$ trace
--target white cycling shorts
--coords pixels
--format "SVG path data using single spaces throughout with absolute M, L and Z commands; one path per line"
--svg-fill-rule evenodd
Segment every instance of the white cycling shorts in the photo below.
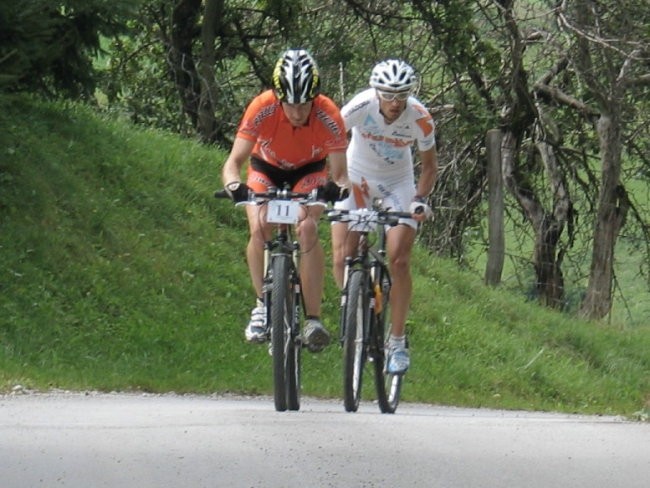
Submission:
M 374 180 L 368 177 L 360 177 L 350 174 L 349 178 L 352 184 L 352 189 L 349 197 L 341 201 L 335 203 L 335 208 L 348 210 L 362 208 L 372 208 L 374 201 L 379 201 L 382 209 L 405 212 L 408 212 L 412 201 L 416 193 L 415 187 L 412 181 L 403 181 L 391 185 L 379 180 Z M 415 229 L 418 229 L 418 223 L 413 219 L 400 219 L 398 223 L 407 225 Z

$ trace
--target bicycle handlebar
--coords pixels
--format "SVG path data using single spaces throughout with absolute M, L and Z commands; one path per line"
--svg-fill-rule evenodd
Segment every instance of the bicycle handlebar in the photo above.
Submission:
M 393 226 L 398 224 L 400 219 L 413 219 L 412 213 L 408 212 L 361 208 L 359 209 L 336 209 L 332 210 L 327 213 L 327 219 L 331 221 L 346 222 L 356 224 L 376 224 Z
M 265 192 L 257 192 L 249 191 L 249 196 L 248 200 L 235 204 L 244 205 L 259 205 L 272 200 L 297 200 L 299 203 L 309 205 L 318 205 L 327 206 L 326 202 L 321 201 L 317 199 L 318 193 L 317 188 L 309 192 L 296 192 L 286 189 L 270 189 Z M 225 189 L 214 191 L 214 198 L 230 198 L 230 196 Z

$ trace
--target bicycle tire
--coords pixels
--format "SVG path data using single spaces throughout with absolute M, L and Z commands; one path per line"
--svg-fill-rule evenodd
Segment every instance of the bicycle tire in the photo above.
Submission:
M 344 333 L 343 342 L 344 386 L 344 404 L 346 412 L 356 412 L 359 406 L 363 381 L 363 372 L 366 360 L 364 333 L 364 322 L 368 315 L 368 304 L 366 280 L 366 272 L 362 270 L 353 270 L 349 277 L 346 289 L 346 302 L 343 327 Z
M 390 280 L 385 278 L 387 270 L 378 266 L 375 270 L 375 275 L 378 279 L 378 283 L 382 283 L 382 305 L 379 314 L 373 314 L 372 322 L 371 339 L 374 343 L 373 351 L 375 356 L 373 359 L 377 399 L 379 408 L 382 413 L 395 413 L 400 399 L 403 375 L 397 375 L 391 374 L 386 371 L 386 358 L 385 347 L 390 331 L 388 320 L 390 316 L 389 296 L 390 292 Z
M 270 306 L 270 314 L 273 366 L 274 392 L 274 402 L 276 411 L 286 411 L 288 407 L 289 373 L 288 361 L 292 358 L 293 341 L 291 335 L 291 331 L 294 313 L 292 286 L 290 279 L 291 263 L 291 257 L 281 254 L 273 257 L 271 265 L 272 273 L 272 280 Z

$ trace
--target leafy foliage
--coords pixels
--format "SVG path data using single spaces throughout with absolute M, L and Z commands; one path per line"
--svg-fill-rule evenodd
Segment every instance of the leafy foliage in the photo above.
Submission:
M 103 0 L 27 0 L 22 2 L 1 2 L 0 7 L 0 64 L 3 74 L 0 80 L 0 87 L 10 91 L 23 90 L 39 91 L 51 95 L 59 94 L 71 97 L 89 97 L 93 92 L 96 81 L 92 64 L 100 49 L 100 35 L 111 36 L 124 31 L 125 20 L 137 5 L 138 1 L 124 0 L 107 1 Z

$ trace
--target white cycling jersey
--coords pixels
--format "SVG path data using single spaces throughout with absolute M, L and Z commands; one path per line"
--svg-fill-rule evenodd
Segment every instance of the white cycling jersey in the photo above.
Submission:
M 380 105 L 374 87 L 355 95 L 341 110 L 346 129 L 352 131 L 352 137 L 347 150 L 348 167 L 354 171 L 365 175 L 372 174 L 380 177 L 387 182 L 402 180 L 406 177 L 413 179 L 413 161 L 411 148 L 415 142 L 419 150 L 424 151 L 434 146 L 435 140 L 433 119 L 425 107 L 415 97 L 409 97 L 404 111 L 395 122 L 387 124 L 379 110 Z
M 353 184 L 362 185 L 366 197 L 389 198 L 391 207 L 395 210 L 406 211 L 415 193 L 415 187 L 412 148 L 415 144 L 420 151 L 430 150 L 435 144 L 434 123 L 432 117 L 422 103 L 412 96 L 408 98 L 405 109 L 398 119 L 388 125 L 380 111 L 380 104 L 374 88 L 370 88 L 356 95 L 340 110 L 347 130 L 351 131 L 351 138 L 347 151 L 348 175 Z M 358 207 L 359 203 L 346 202 L 343 206 L 347 208 Z

